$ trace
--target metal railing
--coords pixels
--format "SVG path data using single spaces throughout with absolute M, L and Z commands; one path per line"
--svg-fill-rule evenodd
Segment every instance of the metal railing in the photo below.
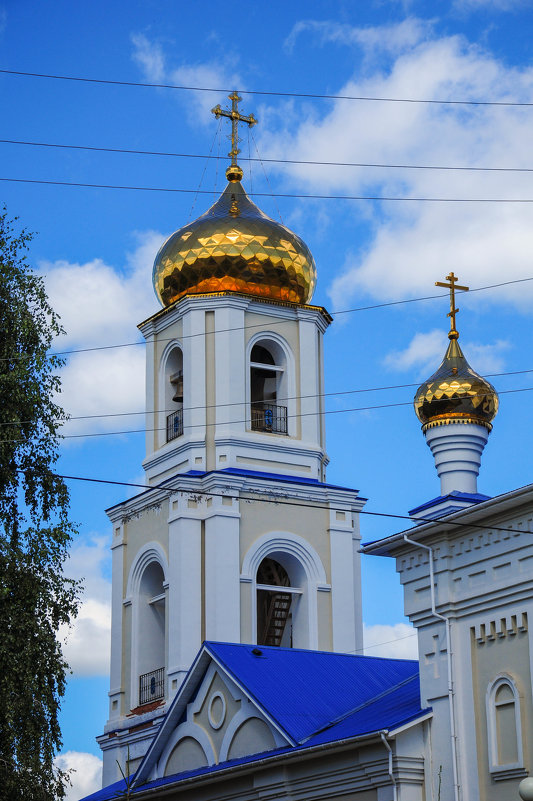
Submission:
M 180 409 L 167 416 L 167 442 L 168 442 L 182 435 L 183 435 L 183 411 Z
M 139 705 L 146 704 L 164 698 L 164 675 L 165 669 L 163 667 L 147 673 L 140 676 L 139 681 Z
M 251 428 L 255 431 L 262 431 L 281 434 L 287 434 L 287 407 L 283 406 L 279 406 L 264 402 L 253 402 L 251 405 Z

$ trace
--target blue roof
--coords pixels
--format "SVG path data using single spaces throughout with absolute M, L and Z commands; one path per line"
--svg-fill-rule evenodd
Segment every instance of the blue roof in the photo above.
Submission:
M 286 734 L 292 745 L 151 781 L 134 789 L 132 793 L 250 763 L 260 759 L 307 749 L 316 746 L 396 728 L 423 715 L 427 710 L 421 709 L 418 665 L 417 661 L 253 645 L 205 642 L 182 687 L 167 713 L 168 719 L 185 689 L 193 680 L 194 666 L 209 658 L 213 659 Z M 109 801 L 125 790 L 125 781 L 120 781 L 86 797 L 85 801 Z
M 258 646 L 207 642 L 205 647 L 215 658 L 246 690 L 251 697 L 280 725 L 293 741 L 301 743 L 348 712 L 360 708 L 383 693 L 411 678 L 418 677 L 418 661 L 393 659 L 314 651 L 260 646 L 261 656 L 254 655 L 253 651 Z M 353 722 L 351 736 L 389 726 L 380 713 L 375 719 L 371 707 L 366 712 L 362 709 Z M 418 697 L 411 702 L 409 714 L 421 713 L 418 687 Z

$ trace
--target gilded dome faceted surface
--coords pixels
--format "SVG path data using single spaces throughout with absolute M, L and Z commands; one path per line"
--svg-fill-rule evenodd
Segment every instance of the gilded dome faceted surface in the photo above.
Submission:
M 230 172 L 228 185 L 220 197 L 205 214 L 172 234 L 159 250 L 154 263 L 153 277 L 154 289 L 162 304 L 166 307 L 187 294 L 198 294 L 233 291 L 275 300 L 287 301 L 304 304 L 310 302 L 316 282 L 316 268 L 311 252 L 303 241 L 286 227 L 265 215 L 249 198 L 240 183 L 240 175 Z
M 475 423 L 490 428 L 498 409 L 498 396 L 494 387 L 471 368 L 464 356 L 456 338 L 452 338 L 444 358 L 438 370 L 425 382 L 417 390 L 414 400 L 415 412 L 425 428 L 454 422 Z

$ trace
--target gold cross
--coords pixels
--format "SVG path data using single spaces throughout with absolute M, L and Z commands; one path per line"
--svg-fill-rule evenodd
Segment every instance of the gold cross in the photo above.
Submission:
M 457 280 L 458 280 L 453 271 L 445 277 L 448 283 L 440 282 L 435 282 L 435 286 L 446 288 L 450 289 L 450 311 L 447 316 L 451 317 L 450 330 L 448 335 L 450 339 L 458 339 L 459 335 L 456 329 L 456 315 L 460 309 L 455 307 L 455 290 L 468 291 L 469 287 L 456 284 Z
M 240 114 L 238 108 L 238 104 L 242 99 L 235 90 L 228 96 L 232 103 L 231 109 L 221 109 L 220 103 L 211 110 L 217 119 L 222 116 L 230 119 L 232 124 L 231 139 L 231 150 L 228 156 L 231 157 L 231 163 L 232 167 L 237 167 L 237 163 L 236 159 L 240 151 L 238 147 L 239 138 L 238 133 L 238 122 L 246 122 L 250 128 L 259 121 L 252 114 L 245 116 Z

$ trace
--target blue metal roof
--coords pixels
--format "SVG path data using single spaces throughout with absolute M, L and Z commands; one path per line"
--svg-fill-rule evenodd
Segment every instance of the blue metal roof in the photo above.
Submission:
M 133 789 L 133 793 L 215 772 L 285 753 L 299 752 L 315 746 L 395 728 L 419 717 L 428 710 L 421 710 L 418 665 L 417 661 L 239 644 L 205 642 L 195 664 L 203 653 L 214 659 L 270 718 L 284 730 L 295 745 L 177 774 L 152 781 Z M 120 781 L 86 797 L 85 801 L 109 801 L 125 790 L 125 781 Z M 181 696 L 179 692 L 166 716 Z
M 418 661 L 391 659 L 305 650 L 260 646 L 261 656 L 252 654 L 258 646 L 207 642 L 204 646 L 228 672 L 248 693 L 287 733 L 296 742 L 302 742 L 349 711 L 359 707 L 408 679 L 418 675 Z M 361 712 L 357 723 L 370 731 L 383 727 L 373 725 L 372 715 Z M 418 712 L 420 704 L 418 695 Z

